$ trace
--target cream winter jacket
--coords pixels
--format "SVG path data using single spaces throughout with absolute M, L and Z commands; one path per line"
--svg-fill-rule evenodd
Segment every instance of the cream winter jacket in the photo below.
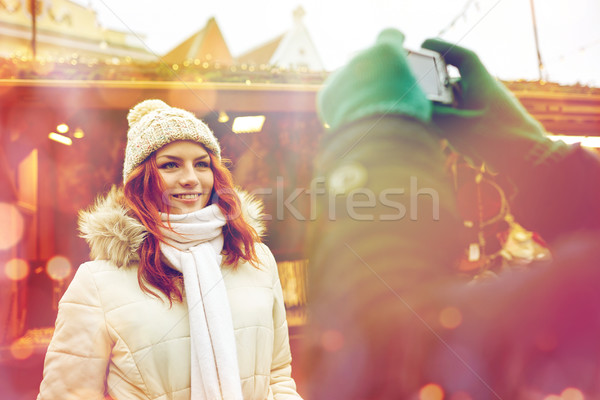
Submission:
M 94 210 L 81 214 L 80 228 L 91 248 L 94 260 L 81 265 L 60 302 L 55 331 L 45 358 L 44 373 L 38 400 L 99 399 L 111 398 L 118 400 L 136 399 L 177 400 L 190 399 L 190 342 L 187 304 L 174 302 L 171 307 L 165 298 L 158 299 L 141 291 L 137 278 L 137 251 L 146 233 L 139 221 L 130 216 L 119 191 L 113 190 L 108 196 L 97 203 Z M 243 395 L 245 399 L 300 399 L 291 376 L 291 357 L 284 304 L 275 259 L 266 245 L 258 244 L 256 249 L 260 262 L 260 270 L 247 263 L 240 263 L 236 268 L 222 264 L 222 271 L 232 312 Z M 257 204 L 242 196 L 248 222 L 257 221 Z M 256 225 L 259 235 L 265 229 Z

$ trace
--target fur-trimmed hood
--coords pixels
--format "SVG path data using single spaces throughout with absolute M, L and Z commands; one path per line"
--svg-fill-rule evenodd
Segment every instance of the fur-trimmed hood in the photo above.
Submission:
M 140 259 L 138 251 L 147 234 L 146 228 L 137 220 L 125 202 L 123 190 L 114 186 L 106 196 L 100 196 L 92 207 L 79 213 L 79 224 L 80 236 L 85 239 L 90 247 L 91 258 L 107 260 L 119 267 L 125 266 Z M 263 220 L 263 203 L 243 190 L 235 189 L 240 199 L 244 218 L 257 232 L 262 237 L 265 233 L 265 226 Z

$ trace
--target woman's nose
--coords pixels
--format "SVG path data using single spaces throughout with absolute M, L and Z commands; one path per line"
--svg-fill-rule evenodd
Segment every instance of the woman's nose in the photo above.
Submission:
M 181 174 L 181 176 L 179 181 L 182 186 L 194 186 L 198 184 L 199 180 L 197 176 L 193 167 L 194 166 L 186 166 L 182 169 Z

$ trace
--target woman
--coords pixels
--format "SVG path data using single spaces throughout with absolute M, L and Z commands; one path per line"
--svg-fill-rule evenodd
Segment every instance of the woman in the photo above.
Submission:
M 91 210 L 80 215 L 81 235 L 89 242 L 94 261 L 83 263 L 60 302 L 55 331 L 45 359 L 44 374 L 38 399 L 300 399 L 291 376 L 291 356 L 282 293 L 274 257 L 260 239 L 263 229 L 257 218 L 262 208 L 246 196 L 242 196 L 234 190 L 230 173 L 221 163 L 219 144 L 208 127 L 189 112 L 171 107 L 159 100 L 146 100 L 133 108 L 128 115 L 129 127 L 124 166 L 124 186 L 122 190 L 114 189 Z

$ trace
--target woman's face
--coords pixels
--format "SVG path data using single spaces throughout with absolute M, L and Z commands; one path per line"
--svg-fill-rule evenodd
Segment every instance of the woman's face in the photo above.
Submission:
M 187 214 L 202 209 L 208 204 L 214 184 L 214 176 L 211 167 L 211 160 L 207 151 L 203 146 L 195 142 L 187 141 L 174 141 L 156 151 L 156 162 L 167 192 L 163 194 L 163 203 L 169 204 L 171 214 Z

